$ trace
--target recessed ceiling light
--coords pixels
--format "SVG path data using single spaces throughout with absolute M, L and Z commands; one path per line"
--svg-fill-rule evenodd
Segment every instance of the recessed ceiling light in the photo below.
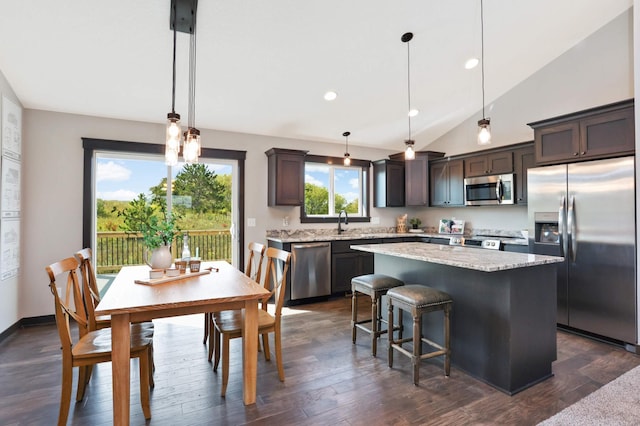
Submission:
M 419 114 L 419 110 L 415 109 L 411 109 L 408 113 L 409 118 L 410 117 L 414 117 L 418 115 Z
M 332 101 L 336 99 L 337 97 L 337 93 L 333 91 L 329 91 L 324 94 L 324 99 L 327 101 Z
M 477 58 L 469 58 L 465 63 L 465 69 L 472 69 L 476 67 L 479 63 L 479 59 Z

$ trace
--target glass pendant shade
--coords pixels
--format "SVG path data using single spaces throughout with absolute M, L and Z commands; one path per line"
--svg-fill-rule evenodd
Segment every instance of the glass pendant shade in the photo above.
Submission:
M 346 166 L 350 166 L 351 164 L 350 154 L 347 151 L 344 155 L 343 165 L 344 164 Z
M 484 118 L 478 121 L 478 130 L 477 143 L 480 145 L 486 145 L 491 143 L 491 136 L 490 119 Z
M 189 164 L 198 163 L 198 158 L 200 154 L 200 131 L 195 128 L 189 128 L 185 136 L 185 140 L 183 149 L 183 153 L 184 161 Z
M 406 146 L 405 155 L 405 160 L 411 160 L 415 159 L 414 143 L 416 143 L 412 140 L 406 140 L 405 142 Z

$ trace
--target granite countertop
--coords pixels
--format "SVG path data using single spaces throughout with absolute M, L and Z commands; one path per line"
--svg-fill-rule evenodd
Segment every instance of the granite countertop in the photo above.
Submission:
M 379 254 L 394 256 L 434 263 L 486 272 L 491 272 L 563 262 L 563 257 L 508 252 L 468 247 L 441 245 L 414 242 L 412 243 L 376 244 L 354 245 L 350 247 L 352 249 Z
M 441 234 L 432 229 L 426 229 L 422 232 L 397 233 L 392 228 L 388 229 L 380 228 L 374 229 L 362 228 L 347 230 L 339 235 L 335 229 L 283 230 L 277 230 L 267 231 L 267 240 L 284 243 L 334 241 L 376 239 L 411 237 L 441 238 L 458 237 L 480 240 L 487 239 L 500 239 L 503 244 L 528 245 L 528 241 L 520 236 L 505 232 L 504 235 L 489 236 L 485 236 L 469 234 L 461 235 Z

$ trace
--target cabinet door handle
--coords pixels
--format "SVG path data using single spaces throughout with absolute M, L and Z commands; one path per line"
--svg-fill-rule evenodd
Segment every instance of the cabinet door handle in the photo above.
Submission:
M 584 155 L 586 154 L 586 151 L 584 151 L 579 154 Z
M 578 156 L 580 154 L 578 152 L 574 152 L 573 154 L 574 156 Z

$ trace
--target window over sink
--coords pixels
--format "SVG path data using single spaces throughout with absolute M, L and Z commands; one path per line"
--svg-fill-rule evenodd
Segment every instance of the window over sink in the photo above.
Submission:
M 301 211 L 301 223 L 314 223 L 335 222 L 341 210 L 346 210 L 350 221 L 359 222 L 368 222 L 370 209 L 369 202 L 369 170 L 370 162 L 363 160 L 352 160 L 351 166 L 343 166 L 342 158 L 307 155 L 305 160 L 304 177 L 304 201 Z

